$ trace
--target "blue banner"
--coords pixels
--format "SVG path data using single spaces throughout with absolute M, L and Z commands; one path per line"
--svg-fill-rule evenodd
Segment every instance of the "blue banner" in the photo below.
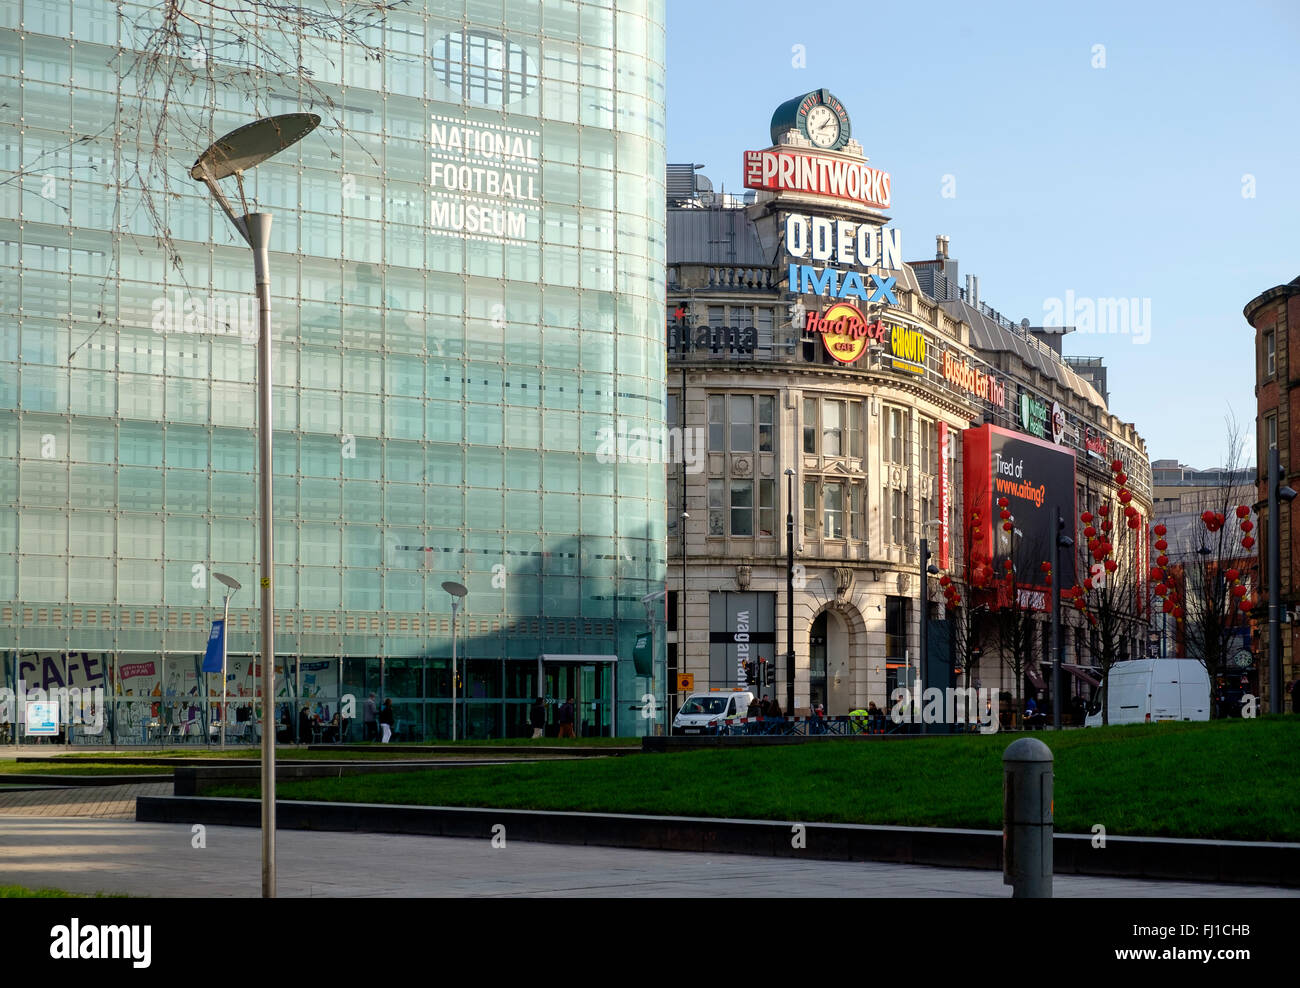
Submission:
M 220 673 L 222 669 L 224 626 L 224 619 L 218 619 L 213 621 L 202 667 L 202 671 L 206 673 Z

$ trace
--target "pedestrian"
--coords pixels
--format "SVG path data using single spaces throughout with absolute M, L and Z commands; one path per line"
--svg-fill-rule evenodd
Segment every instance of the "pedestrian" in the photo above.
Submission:
M 574 697 L 569 697 L 566 702 L 559 708 L 558 715 L 559 729 L 558 738 L 575 738 L 574 727 Z
M 298 743 L 307 743 L 311 741 L 313 724 L 308 705 L 304 704 L 301 708 L 298 719 Z
M 371 693 L 367 699 L 363 714 L 363 741 L 373 741 L 377 739 L 377 711 L 375 694 Z
M 774 696 L 770 702 L 768 716 L 777 719 L 783 719 L 783 713 L 776 698 Z
M 381 743 L 388 743 L 393 735 L 395 721 L 391 698 L 385 698 L 382 709 L 378 716 L 378 721 L 382 732 Z
M 543 738 L 546 719 L 546 702 L 544 697 L 539 696 L 530 709 L 530 725 L 532 729 L 532 739 Z

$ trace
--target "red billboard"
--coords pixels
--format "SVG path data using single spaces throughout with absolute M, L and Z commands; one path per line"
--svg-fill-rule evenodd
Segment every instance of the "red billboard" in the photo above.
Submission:
M 991 562 L 994 578 L 1004 577 L 1007 559 L 1017 566 L 1016 585 L 1023 599 L 1029 598 L 1030 606 L 1046 606 L 1050 599 L 1041 564 L 1050 561 L 1058 511 L 1066 534 L 1074 538 L 1076 511 L 1075 454 L 1070 449 L 990 424 L 963 431 L 964 543 L 973 559 Z M 1060 569 L 1052 580 L 1058 586 L 1072 586 L 1076 581 L 1073 548 L 1060 551 Z M 1005 497 L 1013 528 L 1006 532 L 998 501 Z M 971 538 L 971 512 L 979 512 L 978 536 Z

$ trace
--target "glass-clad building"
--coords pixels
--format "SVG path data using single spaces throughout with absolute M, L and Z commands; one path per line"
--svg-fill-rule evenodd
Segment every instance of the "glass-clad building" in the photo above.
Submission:
M 251 255 L 188 168 L 213 139 L 258 117 L 306 110 L 322 116 L 320 129 L 243 177 L 249 207 L 271 212 L 277 717 L 307 712 L 324 728 L 358 701 L 344 737 L 361 738 L 364 696 L 392 699 L 399 741 L 450 736 L 452 613 L 445 580 L 469 588 L 456 624 L 462 737 L 522 736 L 534 696 L 577 700 L 576 731 L 589 735 L 653 732 L 643 697 L 664 694 L 665 477 L 662 462 L 610 453 L 610 436 L 664 427 L 664 0 L 420 0 L 362 21 L 332 19 L 326 6 L 239 27 L 205 5 L 202 26 L 168 39 L 155 5 L 84 0 L 12 0 L 0 9 L 0 688 L 103 687 L 105 731 L 74 725 L 71 741 L 210 740 L 220 720 L 221 677 L 200 668 L 212 618 L 222 616 L 222 572 L 243 584 L 230 601 L 225 724 L 255 737 L 258 634 L 256 331 Z M 27 737 L 18 717 L 0 713 L 0 738 Z

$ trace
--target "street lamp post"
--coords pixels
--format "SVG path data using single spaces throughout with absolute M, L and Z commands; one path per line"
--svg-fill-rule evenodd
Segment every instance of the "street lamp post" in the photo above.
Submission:
M 1052 598 L 1051 623 L 1053 729 L 1060 730 L 1060 709 L 1061 705 L 1059 691 L 1061 655 L 1060 606 L 1060 593 L 1062 582 L 1060 571 L 1060 549 L 1073 549 L 1074 544 L 1073 539 L 1065 534 L 1065 522 L 1058 507 L 1056 511 L 1056 536 L 1053 540 L 1052 578 L 1051 594 Z
M 457 676 L 457 616 L 458 608 L 469 591 L 463 584 L 453 581 L 442 582 L 442 589 L 451 596 L 452 616 L 452 634 L 453 638 L 451 662 L 451 673 L 453 692 L 451 738 L 453 742 L 457 740 L 457 707 L 458 699 Z
M 227 588 L 223 601 L 222 663 L 222 699 L 220 725 L 221 747 L 225 747 L 227 730 L 226 723 L 227 693 L 227 659 L 229 628 L 228 622 L 229 602 L 234 593 L 241 589 L 241 584 L 232 577 L 215 571 L 213 576 Z
M 686 581 L 687 539 L 686 525 L 690 518 L 689 512 L 682 510 L 680 517 L 681 561 L 681 584 L 680 617 L 677 638 L 677 667 L 679 676 L 686 671 Z M 685 496 L 684 472 L 683 474 L 683 504 Z M 669 709 L 672 717 L 676 714 Z M 671 716 L 669 720 L 671 726 Z
M 268 898 L 276 896 L 275 845 L 275 780 L 274 727 L 270 713 L 274 692 L 274 621 L 272 507 L 272 364 L 270 314 L 269 243 L 272 214 L 264 212 L 236 215 L 216 181 L 234 175 L 239 188 L 241 204 L 245 207 L 242 174 L 300 140 L 318 126 L 321 117 L 308 113 L 291 113 L 262 119 L 234 130 L 209 146 L 190 169 L 191 178 L 204 183 L 242 238 L 253 251 L 256 290 L 259 306 L 259 326 L 257 364 L 259 452 L 262 678 L 262 795 L 261 818 L 262 842 L 262 895 Z
M 1268 649 L 1270 700 L 1269 707 L 1270 713 L 1279 714 L 1284 711 L 1282 684 L 1280 638 L 1280 613 L 1281 593 L 1280 570 L 1280 502 L 1292 502 L 1298 494 L 1295 490 L 1281 484 L 1280 454 L 1277 446 L 1271 446 L 1268 455 L 1268 536 L 1267 559 L 1268 599 Z
M 793 481 L 795 474 L 794 468 L 787 468 L 784 472 L 787 479 L 787 508 L 786 532 L 787 544 L 787 603 L 786 620 L 787 642 L 787 699 L 786 712 L 787 716 L 793 716 L 795 681 L 795 650 L 793 633 L 794 553 Z
M 931 555 L 928 538 L 922 537 L 919 543 L 920 550 L 919 569 L 920 573 L 919 628 L 919 688 L 921 692 L 921 700 L 917 703 L 922 703 L 928 683 L 929 668 L 928 643 L 928 605 L 929 601 L 928 580 L 930 575 L 936 575 L 940 572 L 938 568 L 929 562 Z M 928 733 L 926 721 L 922 718 L 920 733 Z M 938 521 L 925 522 L 927 528 L 939 525 Z

